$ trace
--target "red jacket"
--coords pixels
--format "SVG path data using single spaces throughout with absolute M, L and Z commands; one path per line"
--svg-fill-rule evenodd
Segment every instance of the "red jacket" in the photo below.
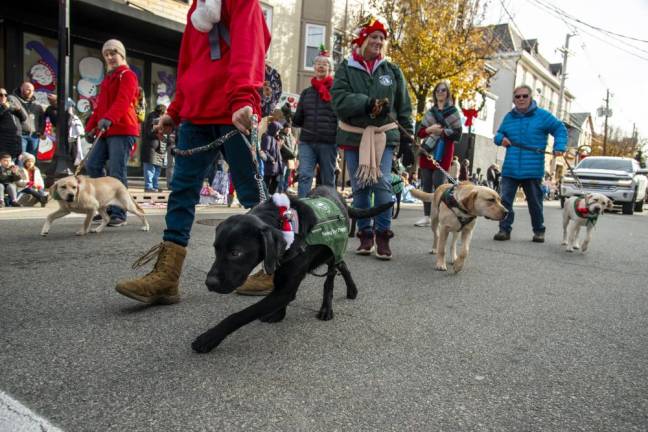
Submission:
M 440 164 L 444 170 L 448 171 L 452 162 L 454 155 L 454 150 L 455 142 L 447 138 L 444 138 L 445 142 L 444 150 Z M 421 155 L 419 159 L 419 167 L 426 169 L 435 170 L 436 168 L 428 158 L 422 155 Z M 421 128 L 418 133 L 419 138 L 426 138 L 429 134 L 425 130 L 425 128 Z
M 140 132 L 140 126 L 135 111 L 135 107 L 139 90 L 138 80 L 136 74 L 126 65 L 122 65 L 106 75 L 100 86 L 100 92 L 98 96 L 96 109 L 86 123 L 86 130 L 90 131 L 96 128 L 98 121 L 104 117 L 113 123 L 104 135 L 108 136 L 124 135 L 131 136 L 139 136 Z
M 220 60 L 212 60 L 210 55 L 209 34 L 200 32 L 192 25 L 190 17 L 196 7 L 197 0 L 193 0 L 193 4 L 189 10 L 179 56 L 177 84 L 174 99 L 166 111 L 177 124 L 184 119 L 196 124 L 232 124 L 231 118 L 233 112 L 245 106 L 251 106 L 256 114 L 261 117 L 259 89 L 263 86 L 264 78 L 265 55 L 270 43 L 270 36 L 258 0 L 222 0 L 221 22 L 230 31 L 230 46 L 220 37 L 221 56 Z

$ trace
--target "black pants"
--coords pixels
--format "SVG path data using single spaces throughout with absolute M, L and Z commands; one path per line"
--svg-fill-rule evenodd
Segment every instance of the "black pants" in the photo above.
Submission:
M 420 168 L 421 183 L 422 191 L 430 193 L 434 191 L 438 187 L 446 182 L 446 178 L 442 172 L 438 169 L 434 169 Z M 424 202 L 424 216 L 430 216 L 432 203 L 428 202 Z
M 270 195 L 274 194 L 277 190 L 279 183 L 279 176 L 275 175 L 271 176 L 264 176 L 264 182 L 265 182 L 268 189 L 268 191 Z

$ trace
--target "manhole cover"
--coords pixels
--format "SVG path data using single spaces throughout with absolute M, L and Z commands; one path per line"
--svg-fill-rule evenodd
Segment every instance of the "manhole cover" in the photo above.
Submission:
M 218 219 L 205 219 L 197 220 L 196 223 L 209 226 L 216 226 L 218 225 L 226 219 L 220 218 L 216 218 Z

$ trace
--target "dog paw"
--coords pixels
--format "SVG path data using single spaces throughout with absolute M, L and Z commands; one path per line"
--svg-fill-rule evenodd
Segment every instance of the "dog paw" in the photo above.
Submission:
M 576 250 L 577 250 L 581 247 L 577 244 L 576 244 L 572 247 Z
M 437 263 L 435 266 L 435 270 L 442 271 L 447 271 L 447 267 L 445 263 L 441 264 Z
M 82 236 L 86 235 L 86 232 L 82 230 L 78 231 L 74 234 L 78 236 Z
M 148 226 L 143 226 L 142 228 L 141 226 L 141 231 L 145 231 L 146 232 L 150 231 L 150 227 Z
M 277 323 L 282 321 L 285 317 L 286 312 L 285 308 L 279 311 L 275 312 L 272 313 L 260 318 L 259 321 L 266 323 Z
M 429 250 L 429 254 L 433 254 L 433 255 L 437 253 L 437 252 L 436 248 L 432 248 L 434 249 Z
M 209 333 L 204 333 L 195 339 L 192 344 L 192 348 L 195 352 L 200 353 L 208 353 L 214 348 L 219 345 L 222 340 L 219 338 L 215 339 L 207 334 Z
M 586 252 L 588 248 L 588 244 L 586 243 L 584 243 L 581 247 L 581 251 L 582 253 Z
M 46 237 L 48 234 L 48 232 L 41 232 L 40 234 L 41 236 Z
M 322 307 L 318 313 L 317 318 L 320 320 L 324 321 L 328 321 L 333 319 L 333 312 L 332 308 L 324 307 Z
M 347 293 L 346 295 L 347 299 L 356 299 L 358 294 L 358 291 L 356 287 L 352 287 L 347 289 Z
M 463 269 L 464 263 L 465 261 L 462 259 L 458 259 L 454 262 L 453 267 L 453 269 L 455 273 L 457 273 Z
M 565 246 L 569 243 L 565 240 L 561 242 L 561 245 Z
M 568 247 L 567 249 L 566 247 L 566 252 L 570 252 L 570 253 L 574 251 L 574 248 L 570 247 Z

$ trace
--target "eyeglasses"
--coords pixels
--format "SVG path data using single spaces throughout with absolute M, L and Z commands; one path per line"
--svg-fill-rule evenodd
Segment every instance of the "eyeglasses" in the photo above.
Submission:
M 518 95 L 514 95 L 515 99 L 525 99 L 529 98 L 529 94 L 516 94 Z

